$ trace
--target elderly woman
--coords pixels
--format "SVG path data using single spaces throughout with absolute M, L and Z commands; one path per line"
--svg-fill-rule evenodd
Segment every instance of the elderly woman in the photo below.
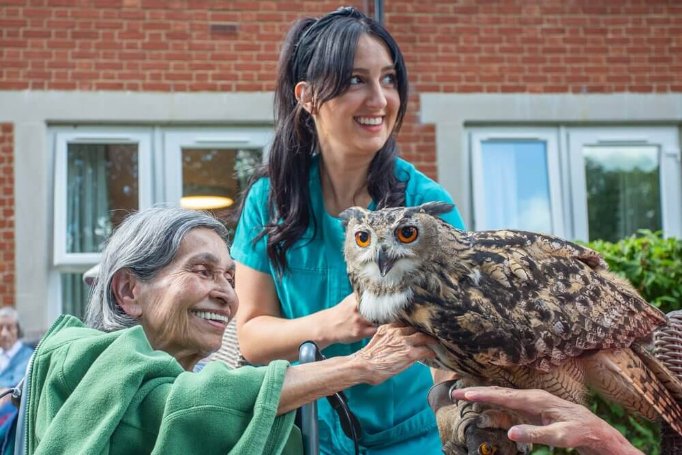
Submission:
M 234 265 L 225 242 L 227 231 L 217 220 L 205 214 L 174 208 L 154 208 L 138 212 L 126 219 L 113 235 L 105 248 L 88 312 L 87 327 L 74 317 L 61 316 L 45 335 L 36 352 L 30 374 L 26 435 L 28 453 L 232 453 L 248 454 L 301 452 L 299 432 L 293 427 L 294 409 L 308 402 L 359 383 L 377 384 L 407 368 L 416 360 L 432 356 L 429 338 L 405 327 L 383 326 L 370 343 L 355 355 L 295 366 L 278 359 L 263 367 L 245 367 L 233 371 L 220 362 L 211 362 L 199 373 L 190 372 L 197 362 L 219 348 L 225 327 L 237 311 L 238 301 L 233 289 Z

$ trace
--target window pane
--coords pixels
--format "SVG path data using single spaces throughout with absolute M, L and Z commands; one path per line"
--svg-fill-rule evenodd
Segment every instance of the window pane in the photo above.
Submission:
M 625 146 L 589 146 L 582 148 L 585 164 L 589 235 L 590 240 L 598 239 L 617 241 L 634 233 L 639 229 L 662 230 L 660 183 L 660 169 L 658 157 L 658 148 L 654 146 Z
M 184 207 L 210 210 L 220 219 L 227 222 L 241 193 L 246 187 L 251 176 L 257 167 L 262 161 L 262 150 L 258 149 L 182 149 L 182 169 L 183 187 L 181 205 Z
M 103 244 L 113 227 L 117 226 L 128 213 L 138 209 L 138 161 L 136 144 L 76 144 L 70 143 L 67 152 L 68 162 L 67 177 L 68 181 L 67 194 L 67 253 L 84 253 L 99 252 Z
M 63 307 L 62 309 L 63 313 L 73 315 L 83 320 L 85 316 L 85 311 L 89 298 L 90 287 L 85 284 L 82 279 L 83 275 L 78 273 L 62 273 L 61 277 L 62 297 Z
M 547 147 L 545 142 L 535 140 L 501 141 L 482 141 L 483 184 L 485 188 L 485 226 L 476 225 L 478 229 L 496 229 L 507 228 L 552 233 L 551 211 L 547 163 Z

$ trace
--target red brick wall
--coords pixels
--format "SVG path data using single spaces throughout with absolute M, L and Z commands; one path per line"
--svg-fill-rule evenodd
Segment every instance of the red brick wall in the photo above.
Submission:
M 520 92 L 541 93 L 682 92 L 682 2 L 669 0 L 385 0 L 385 22 L 403 48 L 413 84 L 412 104 L 400 138 L 404 155 L 429 174 L 435 176 L 434 127 L 417 124 L 418 92 Z M 198 91 L 271 91 L 279 44 L 290 24 L 302 14 L 316 15 L 335 9 L 339 1 L 129 0 L 0 0 L 0 89 L 63 90 Z M 372 0 L 343 1 L 366 9 L 374 4 Z
M 14 253 L 15 249 L 14 238 L 14 189 L 13 128 L 11 124 L 0 124 L 0 247 L 0 306 L 9 305 L 14 305 L 15 299 L 15 258 Z
M 573 92 L 682 92 L 682 2 L 674 0 L 527 0 L 403 1 L 387 0 L 386 22 L 404 50 L 419 91 L 442 92 Z
M 313 15 L 332 10 L 339 4 L 335 1 L 300 1 L 296 2 L 208 0 L 0 0 L 2 11 L 0 18 L 2 61 L 0 68 L 0 89 L 65 90 L 200 91 L 272 91 L 279 44 L 290 26 L 303 12 Z

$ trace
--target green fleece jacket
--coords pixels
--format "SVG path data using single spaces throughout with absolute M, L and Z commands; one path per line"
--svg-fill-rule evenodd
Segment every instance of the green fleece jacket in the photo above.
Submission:
M 199 373 L 185 372 L 175 359 L 167 353 L 152 349 L 141 327 L 106 333 L 85 327 L 77 318 L 62 315 L 55 323 L 40 342 L 35 354 L 30 375 L 26 428 L 26 442 L 29 453 L 44 454 L 66 453 L 111 454 L 157 453 L 162 454 L 257 454 L 302 453 L 300 433 L 293 425 L 294 413 L 275 416 L 288 362 L 276 361 L 263 368 L 246 367 L 232 370 L 220 362 L 211 362 Z

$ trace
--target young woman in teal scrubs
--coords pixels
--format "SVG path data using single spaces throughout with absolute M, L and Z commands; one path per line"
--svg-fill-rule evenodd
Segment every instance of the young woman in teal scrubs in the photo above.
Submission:
M 344 232 L 338 214 L 353 205 L 375 209 L 392 206 L 414 206 L 430 201 L 453 202 L 446 191 L 407 162 L 397 157 L 396 135 L 407 109 L 408 81 L 404 60 L 398 45 L 384 27 L 353 8 L 343 8 L 317 19 L 304 19 L 296 23 L 287 36 L 281 53 L 275 97 L 275 136 L 266 164 L 245 195 L 231 252 L 237 262 L 236 289 L 241 301 L 238 317 L 238 335 L 243 356 L 252 363 L 263 364 L 275 359 L 296 359 L 299 345 L 306 340 L 315 340 L 327 357 L 352 354 L 367 344 L 377 327 L 361 317 L 347 277 L 342 251 Z M 377 386 L 358 385 L 345 390 L 351 408 L 361 423 L 360 447 L 363 454 L 440 454 L 441 448 L 434 417 L 425 398 L 432 381 L 428 367 L 417 364 Z M 341 430 L 337 416 L 323 399 L 319 407 L 321 453 L 338 454 L 353 453 L 353 443 Z M 457 228 L 464 226 L 456 209 L 442 217 Z

